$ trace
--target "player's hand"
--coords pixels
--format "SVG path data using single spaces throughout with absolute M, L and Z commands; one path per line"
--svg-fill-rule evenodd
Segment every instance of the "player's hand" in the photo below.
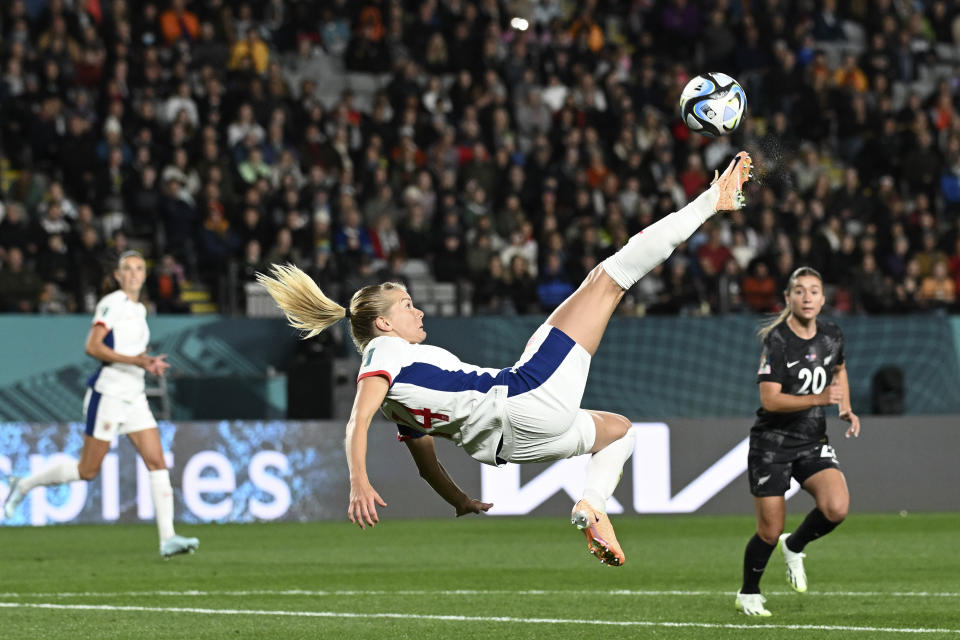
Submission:
M 843 391 L 838 381 L 833 381 L 829 387 L 819 394 L 820 402 L 821 406 L 839 404 L 843 398 Z
M 375 505 L 386 507 L 387 503 L 383 500 L 369 482 L 351 482 L 350 500 L 348 510 L 348 517 L 351 522 L 356 523 L 362 530 L 368 526 L 373 527 L 379 520 Z
M 467 497 L 463 502 L 456 507 L 456 517 L 472 513 L 480 514 L 479 513 L 488 511 L 493 505 L 493 503 L 488 503 Z
M 858 437 L 860 432 L 860 421 L 858 416 L 849 409 L 840 411 L 839 416 L 841 419 L 850 423 L 850 425 L 845 433 L 845 437 Z
M 162 354 L 152 358 L 152 361 L 150 365 L 146 370 L 153 375 L 160 377 L 164 375 L 165 371 L 170 368 L 171 365 L 165 361 L 167 354 Z

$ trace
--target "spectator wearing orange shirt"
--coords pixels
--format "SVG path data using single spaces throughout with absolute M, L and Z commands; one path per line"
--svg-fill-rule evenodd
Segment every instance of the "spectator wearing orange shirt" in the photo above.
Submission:
M 953 305 L 956 299 L 955 282 L 950 278 L 946 261 L 941 260 L 935 263 L 931 275 L 926 277 L 922 281 L 920 289 L 917 294 L 917 299 L 921 306 L 930 309 L 947 308 Z
M 775 311 L 778 300 L 776 282 L 770 273 L 768 265 L 762 261 L 756 261 L 749 275 L 743 281 L 743 296 L 748 307 L 754 311 L 765 313 Z
M 195 41 L 199 37 L 200 28 L 199 21 L 196 15 L 186 9 L 186 0 L 171 0 L 170 8 L 162 13 L 159 20 L 162 34 L 168 45 L 173 45 L 183 38 L 189 42 Z

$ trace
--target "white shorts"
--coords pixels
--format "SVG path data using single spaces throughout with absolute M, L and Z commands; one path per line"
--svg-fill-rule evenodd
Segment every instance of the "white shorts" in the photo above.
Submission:
M 157 423 L 151 411 L 145 394 L 141 394 L 133 399 L 127 400 L 114 396 L 110 396 L 88 389 L 85 396 L 83 408 L 86 434 L 96 439 L 110 442 L 117 436 L 157 427 Z
M 596 440 L 596 426 L 590 415 L 580 407 L 592 357 L 585 349 L 557 328 L 544 324 L 534 333 L 520 359 L 507 373 L 508 398 L 506 402 L 506 423 L 504 429 L 503 454 L 507 461 L 518 463 L 536 462 L 563 459 L 589 452 Z

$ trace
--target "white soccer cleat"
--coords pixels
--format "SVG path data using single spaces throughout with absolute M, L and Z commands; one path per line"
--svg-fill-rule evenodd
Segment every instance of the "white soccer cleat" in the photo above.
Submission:
M 786 573 L 787 581 L 796 592 L 802 593 L 807 591 L 807 582 L 803 560 L 806 554 L 794 552 L 788 549 L 786 543 L 787 538 L 792 534 L 784 533 L 779 538 L 779 546 L 783 554 L 786 565 Z
M 189 538 L 177 535 L 175 535 L 162 542 L 160 549 L 160 553 L 163 558 L 168 558 L 175 555 L 189 553 L 194 553 L 197 549 L 199 545 L 198 538 Z
M 8 476 L 9 491 L 4 506 L 4 515 L 7 520 L 11 519 L 15 513 L 18 506 L 24 499 L 26 495 L 20 488 L 20 483 L 22 479 L 16 476 Z
M 770 617 L 773 614 L 763 606 L 767 599 L 761 593 L 751 594 L 743 594 L 738 591 L 736 598 L 735 605 L 736 609 L 748 616 Z

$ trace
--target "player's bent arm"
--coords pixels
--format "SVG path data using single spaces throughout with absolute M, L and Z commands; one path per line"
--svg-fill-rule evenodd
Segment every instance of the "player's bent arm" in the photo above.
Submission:
M 376 505 L 387 506 L 369 482 L 366 467 L 367 434 L 374 415 L 382 404 L 389 388 L 388 380 L 380 376 L 372 376 L 361 379 L 358 383 L 354 404 L 346 429 L 345 447 L 350 477 L 350 500 L 348 510 L 348 516 L 351 522 L 355 522 L 363 529 L 366 525 L 373 526 L 378 520 Z
M 367 476 L 365 459 L 367 448 L 367 433 L 373 418 L 383 403 L 389 388 L 389 382 L 382 376 L 371 376 L 361 379 L 358 383 L 354 404 L 346 428 L 346 452 L 351 481 L 356 480 L 367 481 Z
M 798 395 L 783 393 L 781 384 L 777 382 L 760 381 L 759 386 L 762 406 L 766 411 L 774 413 L 787 413 L 805 410 L 817 406 L 824 406 L 837 403 L 838 399 L 832 399 L 831 395 L 836 393 L 836 388 L 832 385 L 819 394 Z
M 839 410 L 841 414 L 851 410 L 851 404 L 849 388 L 849 381 L 846 369 L 844 364 L 840 364 L 835 369 L 833 378 L 840 387 L 842 394 L 842 398 L 839 403 Z
M 845 432 L 845 437 L 858 437 L 860 432 L 860 423 L 859 418 L 852 410 L 849 386 L 849 379 L 844 363 L 837 366 L 834 372 L 834 380 L 838 386 L 841 392 L 841 397 L 839 401 L 839 418 L 850 423 L 850 427 Z
M 446 502 L 458 509 L 458 514 L 463 505 L 470 500 L 469 496 L 461 490 L 442 465 L 436 454 L 434 439 L 432 436 L 427 435 L 420 437 L 406 440 L 406 444 L 417 466 L 420 475 Z
M 134 356 L 129 356 L 120 354 L 110 347 L 104 344 L 104 340 L 109 331 L 105 325 L 97 324 L 92 327 L 86 341 L 85 353 L 98 360 L 108 363 L 114 363 L 129 364 L 148 369 L 154 360 L 145 353 Z

